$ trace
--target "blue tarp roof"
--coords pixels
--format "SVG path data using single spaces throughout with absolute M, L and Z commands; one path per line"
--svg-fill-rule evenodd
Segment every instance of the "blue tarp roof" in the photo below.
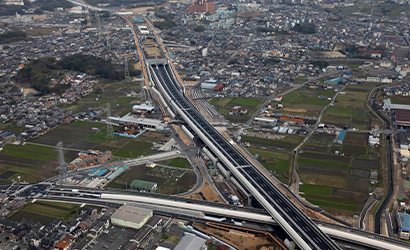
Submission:
M 108 176 L 107 179 L 110 180 L 115 178 L 125 170 L 122 168 L 118 168 L 118 169 Z
M 103 169 L 104 170 L 100 170 L 95 176 L 99 177 L 100 176 L 101 176 L 107 172 L 107 170 Z
M 402 230 L 410 231 L 410 215 L 405 213 L 400 213 L 398 214 L 399 216 L 399 223 Z
M 338 83 L 345 78 L 341 77 L 339 78 L 335 78 L 328 80 L 325 81 L 325 83 Z
M 346 133 L 346 130 L 342 130 L 340 134 L 339 133 L 338 141 L 343 141 Z
M 99 171 L 99 169 L 95 169 L 90 172 L 88 173 L 90 174 L 94 174 Z

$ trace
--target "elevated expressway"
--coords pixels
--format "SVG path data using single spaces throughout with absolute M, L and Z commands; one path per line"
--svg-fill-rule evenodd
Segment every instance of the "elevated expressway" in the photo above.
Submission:
M 257 223 L 276 228 L 278 225 L 268 213 L 261 209 L 231 205 L 199 200 L 195 200 L 179 197 L 156 194 L 113 190 L 100 190 L 78 187 L 74 191 L 69 187 L 56 187 L 48 189 L 47 195 L 39 195 L 36 199 L 65 202 L 88 203 L 88 204 L 101 205 L 119 206 L 123 204 L 133 204 L 150 209 L 154 210 L 155 213 L 174 216 L 178 218 L 203 222 L 211 221 L 227 225 L 233 221 L 243 223 L 244 228 L 252 228 L 252 223 Z M 368 249 L 401 250 L 410 249 L 409 243 L 353 228 L 318 221 L 319 228 L 333 239 L 337 240 L 347 246 L 352 246 L 352 249 Z
M 180 78 L 159 38 L 154 31 L 149 21 L 144 18 L 150 28 L 150 31 L 155 37 L 156 42 L 163 52 L 164 59 L 149 62 L 145 60 L 147 70 L 150 80 L 150 85 L 157 88 L 160 92 L 162 99 L 168 107 L 171 117 L 178 115 L 188 124 L 190 128 L 206 145 L 211 152 L 215 155 L 219 162 L 219 167 L 230 173 L 265 209 L 280 226 L 295 242 L 302 249 L 340 249 L 338 245 L 311 220 L 292 202 L 263 174 L 205 119 L 185 95 L 183 90 L 183 86 Z
M 181 116 L 183 119 L 217 157 L 225 169 L 231 172 L 238 180 L 258 201 L 284 230 L 298 245 L 301 249 L 340 249 L 337 245 L 322 231 L 274 185 L 247 159 L 225 138 L 211 125 L 206 121 L 184 94 L 180 87 L 181 85 L 176 82 L 173 70 L 168 64 L 156 64 L 150 66 L 151 75 L 154 79 L 155 84 L 160 90 L 164 98 L 170 105 L 173 111 Z
M 146 59 L 147 72 L 150 78 L 150 83 L 155 85 L 160 92 L 163 100 L 169 105 L 168 109 L 171 116 L 179 115 L 220 161 L 220 165 L 233 175 L 243 187 L 247 189 L 283 229 L 296 243 L 302 249 L 327 249 L 331 250 L 336 249 L 340 249 L 336 243 L 332 240 L 321 230 L 295 205 L 244 156 L 206 120 L 184 94 L 181 80 L 160 40 L 149 21 L 143 17 L 147 23 L 151 33 L 155 36 L 155 40 L 163 53 L 164 60 L 148 63 Z M 133 34 L 135 31 L 135 27 L 132 26 Z M 135 44 L 139 44 L 137 40 Z

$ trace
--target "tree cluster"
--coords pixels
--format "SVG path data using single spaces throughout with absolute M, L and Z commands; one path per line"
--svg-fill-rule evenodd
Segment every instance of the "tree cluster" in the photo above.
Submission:
M 27 34 L 25 32 L 21 31 L 11 31 L 3 34 L 0 34 L 0 44 L 7 43 L 9 43 L 15 41 L 23 40 L 27 38 Z
M 153 24 L 155 27 L 160 29 L 163 30 L 171 28 L 177 26 L 177 24 L 173 19 L 175 15 L 173 14 L 156 14 L 157 17 L 160 18 L 164 19 L 166 21 L 159 21 L 153 22 Z
M 329 64 L 327 61 L 321 60 L 316 60 L 314 61 L 310 61 L 310 64 L 312 64 L 316 67 L 325 68 L 330 65 Z
M 36 4 L 40 4 L 40 9 L 46 11 L 52 11 L 57 8 L 69 8 L 73 7 L 73 4 L 65 0 L 37 0 Z
M 300 33 L 307 34 L 312 34 L 316 33 L 315 26 L 313 23 L 310 23 L 302 25 L 300 24 L 295 24 L 295 25 L 292 29 Z
M 205 27 L 203 25 L 199 25 L 193 29 L 195 32 L 201 32 L 205 31 Z
M 27 64 L 17 73 L 16 80 L 21 83 L 31 83 L 31 86 L 42 93 L 55 92 L 60 93 L 70 86 L 66 85 L 57 85 L 51 88 L 49 84 L 52 78 L 58 78 L 64 73 L 60 71 L 70 70 L 82 72 L 90 75 L 94 75 L 103 78 L 116 80 L 123 79 L 124 75 L 119 72 L 114 71 L 114 68 L 111 62 L 94 56 L 88 55 L 77 54 L 66 57 L 58 62 L 54 58 L 46 57 L 35 60 Z
M 0 5 L 0 16 L 2 16 L 15 15 L 16 13 L 20 14 L 24 14 L 24 11 L 22 10 L 26 9 L 25 6 L 13 5 Z
M 258 32 L 264 33 L 269 32 L 273 32 L 274 30 L 274 29 L 266 27 L 259 27 L 256 29 L 257 31 Z

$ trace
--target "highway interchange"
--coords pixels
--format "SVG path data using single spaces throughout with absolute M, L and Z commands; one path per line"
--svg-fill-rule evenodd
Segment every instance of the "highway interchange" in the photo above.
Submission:
M 185 96 L 181 91 L 174 78 L 170 77 L 173 73 L 168 65 L 161 64 L 152 66 L 152 70 L 162 92 L 173 107 L 210 148 L 221 160 L 230 171 L 246 186 L 259 202 L 275 219 L 282 227 L 295 241 L 302 249 L 340 249 L 337 245 L 325 234 L 304 214 L 286 197 L 262 174 L 225 138 L 211 125 L 206 121 Z
M 189 204 L 184 200 L 178 201 L 186 204 L 186 210 L 200 211 L 204 212 L 204 207 L 216 207 L 229 210 L 218 215 L 229 214 L 233 217 L 238 216 L 254 221 L 280 225 L 283 230 L 294 240 L 301 249 L 340 249 L 338 245 L 323 232 L 323 225 L 319 227 L 311 220 L 296 206 L 262 173 L 245 157 L 220 133 L 205 119 L 185 95 L 176 75 L 174 68 L 170 66 L 170 61 L 165 61 L 149 65 L 152 81 L 159 90 L 171 108 L 173 113 L 184 120 L 195 134 L 201 139 L 218 159 L 226 171 L 230 171 L 233 175 L 256 199 L 270 215 L 258 209 L 242 208 L 235 211 L 229 205 L 201 203 L 203 201 L 198 201 L 199 204 Z M 36 190 L 35 198 L 65 201 L 85 202 L 107 204 L 119 204 L 130 201 L 144 203 L 144 198 L 122 193 L 96 192 L 85 191 L 89 196 L 84 195 L 80 197 L 78 193 L 69 188 L 63 189 L 53 189 L 51 184 L 56 178 L 36 185 L 29 185 L 15 193 L 14 195 L 29 196 Z M 133 164 L 146 162 L 153 159 L 145 158 L 126 163 Z M 340 232 L 327 229 L 325 231 L 336 238 Z M 158 202 L 150 201 L 146 198 L 145 204 L 152 202 L 157 207 Z M 175 208 L 181 209 L 181 203 L 174 203 Z M 394 249 L 407 249 L 395 245 Z M 344 238 L 354 237 L 351 233 Z M 158 39 L 157 40 L 159 47 L 163 48 Z M 176 199 L 176 197 L 169 198 L 161 197 L 165 199 Z M 209 210 L 208 214 L 217 215 Z M 389 247 L 384 248 L 380 245 L 381 249 L 389 249 Z M 242 211 L 247 214 L 239 215 Z M 169 206 L 165 202 L 162 206 Z M 359 242 L 365 240 L 357 238 Z M 179 154 L 176 151 L 171 154 Z M 159 196 L 154 200 L 160 200 Z

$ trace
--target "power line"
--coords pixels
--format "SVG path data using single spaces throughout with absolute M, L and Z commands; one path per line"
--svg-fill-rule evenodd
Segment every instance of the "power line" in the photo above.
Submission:
M 125 67 L 125 78 L 130 77 L 128 62 L 128 59 L 126 55 L 125 54 L 125 59 L 124 59 L 125 61 L 124 63 Z
M 107 125 L 106 138 L 111 139 L 113 139 L 114 138 L 113 129 L 111 122 L 109 118 L 111 117 L 111 106 L 109 102 L 107 102 Z
M 57 168 L 57 169 L 59 172 L 59 181 L 58 179 L 59 184 L 64 184 L 66 183 L 67 173 L 67 165 L 65 162 L 63 148 L 63 142 L 61 141 L 60 141 L 57 143 L 58 155 L 59 166 Z

